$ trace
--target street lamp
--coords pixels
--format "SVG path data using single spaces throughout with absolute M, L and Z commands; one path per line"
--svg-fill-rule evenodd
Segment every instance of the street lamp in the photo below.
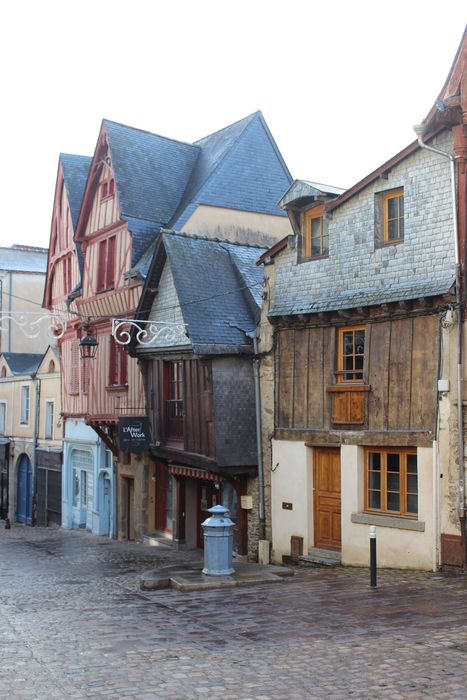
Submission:
M 97 340 L 94 336 L 90 335 L 89 330 L 86 336 L 80 339 L 79 345 L 80 355 L 81 359 L 94 359 L 96 355 L 97 349 L 99 344 Z

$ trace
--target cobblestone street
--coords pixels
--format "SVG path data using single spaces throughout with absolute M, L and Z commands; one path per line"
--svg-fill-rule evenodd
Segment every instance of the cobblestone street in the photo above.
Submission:
M 1 655 L 0 698 L 56 699 L 61 698 L 135 698 L 139 700 L 199 698 L 256 700 L 318 698 L 465 698 L 467 677 L 467 577 L 407 572 L 380 572 L 378 591 L 369 590 L 369 572 L 357 569 L 300 569 L 296 576 L 272 585 L 185 593 L 168 590 L 142 593 L 138 586 L 139 574 L 153 565 L 174 564 L 189 556 L 167 549 L 107 541 L 84 532 L 18 527 L 6 530 L 0 525 L 0 651 Z

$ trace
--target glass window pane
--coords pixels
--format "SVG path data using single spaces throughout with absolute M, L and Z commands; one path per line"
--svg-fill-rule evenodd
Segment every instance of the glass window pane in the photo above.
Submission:
M 417 456 L 413 454 L 409 454 L 408 456 L 407 454 L 407 471 L 408 473 L 417 474 Z
M 355 332 L 355 353 L 358 354 L 362 355 L 364 353 L 364 349 L 365 331 L 363 330 L 359 330 Z
M 369 494 L 369 507 L 371 508 L 380 509 L 381 507 L 381 495 L 379 491 L 370 491 Z
M 311 234 L 313 238 L 316 237 L 320 237 L 321 233 L 321 218 L 316 218 L 311 220 Z
M 393 219 L 398 217 L 398 197 L 391 197 L 388 201 L 388 219 Z
M 387 496 L 387 507 L 389 511 L 397 511 L 397 513 L 400 509 L 400 497 L 398 493 L 388 493 Z
M 401 196 L 399 198 L 399 215 L 402 219 L 404 215 L 404 198 L 405 197 Z
M 329 239 L 328 235 L 324 235 L 326 236 L 323 236 L 323 245 L 322 254 L 328 254 L 329 250 Z
M 381 486 L 381 473 L 379 472 L 369 472 L 369 488 L 371 489 L 375 489 L 380 490 Z
M 417 475 L 411 474 L 410 473 L 407 477 L 407 491 L 411 493 L 417 493 L 418 482 Z
M 396 220 L 390 220 L 388 223 L 388 240 L 392 241 L 397 240 L 398 240 L 398 221 Z
M 404 238 L 404 219 L 400 219 L 399 224 L 399 238 L 402 239 Z
M 343 335 L 343 351 L 344 355 L 349 355 L 353 354 L 353 332 L 344 332 Z
M 400 455 L 396 453 L 388 453 L 387 458 L 387 467 L 388 471 L 395 472 L 399 472 L 400 470 Z
M 363 368 L 364 359 L 363 356 L 356 356 L 355 361 L 355 369 L 357 369 L 362 370 Z
M 369 454 L 369 461 L 370 469 L 374 471 L 378 470 L 379 472 L 381 469 L 381 454 L 378 452 L 373 452 Z
M 389 473 L 387 475 L 387 487 L 388 491 L 400 492 L 400 487 L 399 474 Z
M 413 514 L 417 514 L 418 512 L 418 499 L 417 495 L 411 494 L 407 496 L 407 512 Z
M 321 254 L 321 239 L 319 238 L 313 238 L 312 241 L 312 256 L 316 256 Z

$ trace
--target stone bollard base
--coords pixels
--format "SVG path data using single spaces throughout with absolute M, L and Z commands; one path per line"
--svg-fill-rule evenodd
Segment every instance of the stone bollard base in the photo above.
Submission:
M 269 565 L 270 561 L 270 542 L 266 540 L 260 540 L 258 546 L 258 563 L 262 565 Z

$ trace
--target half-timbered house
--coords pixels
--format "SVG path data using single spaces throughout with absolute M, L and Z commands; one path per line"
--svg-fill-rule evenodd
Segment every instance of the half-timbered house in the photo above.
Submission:
M 368 525 L 377 526 L 379 566 L 435 569 L 441 564 L 465 563 L 464 463 L 461 409 L 463 397 L 461 278 L 465 253 L 465 112 L 466 86 L 464 39 L 438 103 L 418 132 L 423 136 L 344 193 L 312 183 L 295 181 L 281 200 L 296 234 L 271 248 L 260 259 L 265 266 L 266 288 L 262 322 L 262 351 L 274 350 L 274 360 L 267 355 L 262 359 L 263 441 L 270 498 L 270 532 L 274 558 L 279 562 L 284 555 L 304 555 L 323 562 L 341 559 L 344 564 L 367 565 L 369 560 Z
M 139 358 L 144 376 L 151 430 L 151 471 L 146 485 L 149 497 L 144 526 L 146 534 L 169 536 L 178 546 L 203 547 L 201 523 L 207 516 L 207 509 L 220 502 L 227 506 L 236 525 L 236 550 L 243 554 L 248 552 L 248 530 L 256 534 L 258 527 L 257 508 L 252 509 L 254 491 L 256 507 L 257 482 L 256 403 L 253 364 L 253 338 L 259 318 L 263 273 L 255 264 L 264 248 L 211 240 L 164 231 L 160 236 L 136 317 L 148 321 L 147 332 L 133 335 L 132 353 Z
M 79 282 L 68 294 L 69 309 L 77 316 L 61 343 L 63 367 L 64 413 L 66 420 L 63 490 L 63 524 L 67 527 L 87 527 L 94 532 L 116 534 L 124 538 L 141 538 L 144 534 L 142 514 L 147 508 L 147 486 L 150 464 L 145 456 L 120 451 L 117 437 L 119 424 L 122 420 L 146 415 L 144 387 L 136 359 L 129 356 L 112 335 L 112 319 L 132 319 L 138 305 L 142 287 L 161 228 L 169 226 L 184 231 L 243 242 L 253 241 L 265 245 L 286 234 L 290 227 L 287 218 L 276 204 L 282 190 L 290 183 L 290 176 L 263 118 L 259 112 L 193 144 L 184 143 L 105 120 L 102 124 L 74 227 L 74 238 L 78 260 L 82 260 Z M 79 342 L 89 332 L 98 343 L 95 359 L 79 360 Z M 60 201 L 58 193 L 54 210 Z

